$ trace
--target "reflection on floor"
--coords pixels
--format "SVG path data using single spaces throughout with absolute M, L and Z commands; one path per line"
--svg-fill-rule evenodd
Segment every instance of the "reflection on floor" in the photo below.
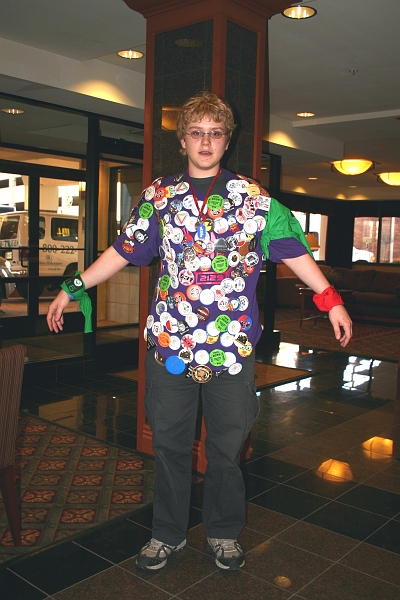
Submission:
M 193 487 L 188 544 L 162 571 L 150 574 L 137 571 L 134 556 L 151 535 L 151 505 L 137 512 L 134 517 L 109 523 L 91 532 L 13 564 L 0 573 L 1 599 L 8 600 L 53 598 L 58 600 L 155 599 L 205 600 L 210 598 L 247 599 L 367 600 L 372 599 L 398 600 L 400 595 L 400 401 L 397 390 L 397 363 L 373 361 L 337 353 L 315 352 L 283 343 L 274 363 L 314 371 L 311 377 L 259 392 L 261 412 L 252 432 L 251 457 L 243 467 L 247 491 L 247 525 L 240 538 L 247 552 L 246 564 L 240 572 L 221 572 L 215 565 L 206 546 L 201 520 L 201 483 Z M 23 406 L 31 412 L 130 449 L 135 448 L 136 382 L 121 386 L 122 379 L 104 374 L 97 377 L 24 390 Z

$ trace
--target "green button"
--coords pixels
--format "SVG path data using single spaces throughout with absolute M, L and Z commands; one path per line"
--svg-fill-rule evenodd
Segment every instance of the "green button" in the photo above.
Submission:
M 141 218 L 145 219 L 149 219 L 152 215 L 154 211 L 154 208 L 152 204 L 148 202 L 144 202 L 139 208 L 139 214 Z
M 162 218 L 159 223 L 159 235 L 161 239 L 164 238 L 164 231 L 165 227 L 164 225 L 164 221 Z
M 170 287 L 170 276 L 165 274 L 160 279 L 159 284 L 160 290 L 165 291 Z
M 227 329 L 229 322 L 230 324 L 231 319 L 228 315 L 222 314 L 215 319 L 215 325 L 217 329 L 221 332 L 225 332 Z
M 218 367 L 222 366 L 225 362 L 226 360 L 226 356 L 225 352 L 220 349 L 216 349 L 212 351 L 211 350 L 209 357 L 210 363 L 214 366 Z
M 217 194 L 213 194 L 208 197 L 207 202 L 207 206 L 212 210 L 217 210 L 221 208 L 224 204 L 224 200 L 223 197 Z
M 227 270 L 229 265 L 227 257 L 221 255 L 217 255 L 212 261 L 212 267 L 214 271 L 218 273 L 222 273 L 226 271 Z

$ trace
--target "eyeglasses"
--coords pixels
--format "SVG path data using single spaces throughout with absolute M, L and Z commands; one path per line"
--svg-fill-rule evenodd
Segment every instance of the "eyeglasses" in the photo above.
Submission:
M 204 139 L 202 138 L 206 135 L 210 136 L 209 137 L 209 139 L 215 140 L 223 138 L 221 137 L 228 134 L 228 133 L 217 130 L 212 130 L 208 132 L 204 132 L 199 130 L 194 130 L 190 132 L 184 132 L 188 135 L 193 139 L 196 140 Z

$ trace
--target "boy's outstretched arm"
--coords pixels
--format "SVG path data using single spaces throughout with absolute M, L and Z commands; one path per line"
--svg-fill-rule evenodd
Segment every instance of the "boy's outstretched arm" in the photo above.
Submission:
M 331 285 L 330 284 L 320 269 L 317 264 L 309 254 L 305 254 L 295 258 L 283 259 L 283 262 L 294 272 L 297 277 L 318 294 L 319 294 Z M 334 330 L 335 338 L 339 341 L 341 346 L 345 348 L 352 336 L 352 321 L 347 311 L 343 305 L 337 305 L 329 310 L 329 318 Z
M 116 273 L 128 264 L 128 263 L 111 245 L 92 265 L 81 274 L 81 278 L 83 281 L 86 289 L 93 287 L 107 280 Z M 68 294 L 62 289 L 49 306 L 46 319 L 49 329 L 57 333 L 62 330 L 64 321 L 63 312 L 70 301 Z

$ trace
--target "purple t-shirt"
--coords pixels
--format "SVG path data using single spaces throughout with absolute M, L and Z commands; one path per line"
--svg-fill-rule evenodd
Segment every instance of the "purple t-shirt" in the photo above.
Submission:
M 157 349 L 157 360 L 166 366 L 171 373 L 179 374 L 185 372 L 190 376 L 196 368 L 201 369 L 196 374 L 207 377 L 207 372 L 218 375 L 227 370 L 232 376 L 240 372 L 244 358 L 251 354 L 261 335 L 256 294 L 256 287 L 263 257 L 259 241 L 266 222 L 265 215 L 270 205 L 270 195 L 256 183 L 241 176 L 222 169 L 217 194 L 211 191 L 206 204 L 202 206 L 205 194 L 195 189 L 196 201 L 191 192 L 187 172 L 175 177 L 161 178 L 145 189 L 138 205 L 133 210 L 121 234 L 114 244 L 116 251 L 131 263 L 139 266 L 146 265 L 157 255 L 161 258 L 160 271 L 145 332 L 148 347 Z M 270 243 L 271 260 L 279 262 L 284 258 L 299 256 L 308 252 L 298 240 L 285 238 Z

